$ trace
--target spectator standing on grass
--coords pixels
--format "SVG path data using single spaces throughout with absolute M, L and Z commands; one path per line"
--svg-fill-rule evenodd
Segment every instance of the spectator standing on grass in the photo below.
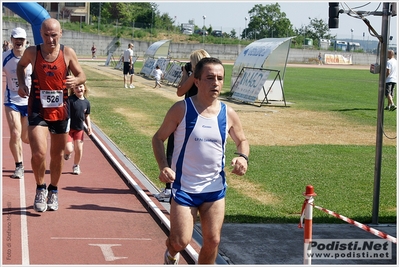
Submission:
M 70 105 L 70 129 L 66 146 L 65 148 L 64 157 L 65 160 L 69 160 L 71 156 L 72 152 L 75 152 L 74 157 L 74 162 L 72 170 L 75 175 L 81 174 L 80 165 L 83 153 L 84 133 L 84 122 L 87 127 L 87 134 L 91 136 L 92 130 L 90 116 L 90 103 L 87 98 L 88 92 L 87 88 L 85 84 L 81 84 L 70 89 L 68 100 Z
M 178 86 L 177 93 L 178 96 L 185 96 L 185 98 L 196 95 L 198 90 L 194 82 L 194 75 L 192 75 L 196 65 L 202 58 L 211 56 L 203 49 L 193 51 L 190 55 L 190 62 L 186 64 L 182 69 L 183 74 L 180 82 Z M 153 195 L 160 201 L 169 202 L 171 195 L 171 183 L 166 183 L 165 187 L 160 193 Z M 174 137 L 173 134 L 168 138 L 167 145 L 167 159 L 170 167 L 172 158 L 173 148 L 173 139 Z
M 156 88 L 158 85 L 161 89 L 161 82 L 160 84 L 162 77 L 163 79 L 163 73 L 159 66 L 157 65 L 153 72 L 153 76 L 155 77 L 155 84 L 154 88 Z
M 131 88 L 135 88 L 135 86 L 133 84 L 134 71 L 133 60 L 133 49 L 134 45 L 132 43 L 128 43 L 128 48 L 124 51 L 123 55 L 124 61 L 123 73 L 124 77 L 124 87 L 127 88 L 128 88 L 127 81 L 128 80 L 127 76 L 130 75 L 130 83 L 129 87 Z
M 20 97 L 18 94 L 18 89 L 19 89 L 16 71 L 17 65 L 25 50 L 26 40 L 26 31 L 19 27 L 12 30 L 11 37 L 12 49 L 4 52 L 2 57 L 3 63 L 3 71 L 6 77 L 6 84 L 4 94 L 4 98 L 5 114 L 10 132 L 9 147 L 15 163 L 15 170 L 11 177 L 19 179 L 24 177 L 23 152 L 22 142 L 29 144 L 28 133 L 28 99 Z M 30 91 L 31 83 L 32 66 L 29 64 L 26 69 L 26 78 L 25 83 Z
M 393 50 L 388 50 L 387 54 L 388 58 L 387 64 L 386 67 L 386 83 L 385 96 L 386 96 L 388 100 L 388 104 L 386 108 L 385 109 L 390 111 L 394 111 L 397 107 L 395 105 L 393 101 L 394 97 L 394 93 L 395 87 L 397 83 L 398 72 L 397 71 L 397 61 L 395 58 L 395 54 Z
M 248 167 L 248 157 L 250 148 L 237 113 L 230 107 L 218 100 L 223 87 L 224 77 L 224 67 L 219 59 L 213 58 L 203 58 L 196 66 L 194 73 L 195 83 L 198 89 L 198 94 L 174 104 L 167 113 L 162 124 L 153 137 L 152 142 L 154 154 L 160 170 L 159 179 L 163 182 L 172 184 L 172 194 L 170 212 L 170 234 L 166 241 L 167 250 L 164 255 L 164 264 L 178 264 L 180 253 L 191 241 L 194 224 L 199 213 L 203 239 L 203 243 L 199 253 L 198 264 L 214 264 L 217 256 L 225 210 L 225 195 L 227 187 L 225 173 L 225 151 L 228 134 L 232 138 L 236 146 L 236 154 L 240 155 L 231 159 L 232 173 L 239 175 L 244 175 Z M 165 152 L 164 141 L 172 134 L 174 134 L 174 148 L 171 168 L 169 166 Z
M 95 46 L 93 42 L 93 45 L 91 49 L 92 57 L 92 59 L 96 58 L 96 52 L 97 48 Z
M 22 97 L 28 97 L 28 132 L 32 156 L 31 163 L 36 182 L 36 193 L 33 206 L 35 211 L 42 212 L 49 210 L 58 210 L 58 185 L 62 172 L 64 151 L 69 130 L 69 112 L 68 89 L 86 81 L 86 77 L 79 63 L 75 51 L 71 48 L 59 43 L 62 33 L 61 27 L 58 20 L 50 18 L 43 21 L 40 30 L 43 43 L 26 49 L 17 66 L 17 74 L 19 86 L 18 94 Z M 50 174 L 51 182 L 46 188 L 45 178 L 46 168 L 47 138 L 50 131 Z M 33 68 L 32 81 L 32 91 L 29 93 L 29 88 L 25 82 L 26 76 L 26 69 L 31 63 Z
M 322 57 L 321 52 L 319 52 L 318 57 L 318 63 L 319 65 L 323 65 Z

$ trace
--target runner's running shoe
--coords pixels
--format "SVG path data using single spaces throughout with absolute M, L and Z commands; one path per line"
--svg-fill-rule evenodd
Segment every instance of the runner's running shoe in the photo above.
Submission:
M 20 179 L 24 177 L 24 167 L 22 166 L 18 167 L 16 167 L 15 171 L 11 176 L 11 178 Z
M 36 194 L 34 202 L 34 210 L 38 212 L 45 212 L 47 209 L 47 205 L 46 200 L 48 193 L 49 192 L 45 189 L 36 189 Z
M 173 257 L 169 255 L 168 250 L 165 251 L 164 260 L 164 264 L 167 265 L 178 265 L 179 260 L 180 256 L 180 253 L 178 253 Z
M 47 208 L 48 210 L 52 210 L 54 211 L 58 210 L 58 190 L 52 190 L 48 192 Z

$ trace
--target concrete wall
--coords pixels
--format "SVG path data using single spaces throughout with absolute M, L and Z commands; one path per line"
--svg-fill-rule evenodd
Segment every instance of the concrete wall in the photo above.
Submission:
M 64 30 L 61 42 L 62 43 L 73 48 L 79 57 L 91 57 L 91 47 L 94 43 L 97 48 L 97 56 L 106 56 L 111 52 L 115 59 L 119 59 L 120 56 L 127 47 L 128 43 L 133 41 L 132 40 L 120 38 L 115 38 L 111 37 Z M 245 47 L 241 45 L 205 44 L 170 43 L 170 57 L 173 59 L 187 61 L 191 52 L 197 49 L 204 48 L 211 55 L 219 58 L 223 60 L 235 61 L 237 57 Z M 312 49 L 290 49 L 288 63 L 296 63 L 315 64 L 319 52 L 331 54 L 334 53 L 347 56 L 351 53 L 343 52 L 337 52 Z M 13 28 L 17 27 L 21 27 L 27 30 L 28 39 L 33 45 L 33 35 L 30 24 L 26 23 L 3 22 L 2 27 L 2 33 L 3 39 L 9 40 Z M 352 62 L 356 65 L 369 65 L 376 62 L 376 55 L 365 53 L 352 53 Z M 152 43 L 148 42 L 133 40 L 135 55 L 142 58 L 150 44 Z M 118 47 L 117 43 L 121 44 Z

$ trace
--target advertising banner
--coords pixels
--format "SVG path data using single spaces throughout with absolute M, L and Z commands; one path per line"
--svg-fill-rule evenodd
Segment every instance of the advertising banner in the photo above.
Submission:
M 253 103 L 258 99 L 259 92 L 261 91 L 271 71 L 266 70 L 246 68 L 244 68 L 243 72 L 239 76 L 234 84 L 232 89 L 233 93 L 232 97 L 235 99 L 246 102 Z
M 148 58 L 145 62 L 140 72 L 141 73 L 146 74 L 144 75 L 149 76 L 154 68 L 155 68 L 156 60 L 152 58 Z
M 168 82 L 173 84 L 181 79 L 182 75 L 181 65 L 175 62 L 173 62 L 166 74 L 165 73 L 164 80 L 165 78 Z
M 231 82 L 232 86 L 243 68 L 259 68 L 273 70 L 275 71 L 268 77 L 264 83 L 264 87 L 268 89 L 268 100 L 273 100 L 280 101 L 284 100 L 283 90 L 282 86 L 290 47 L 291 37 L 286 38 L 265 38 L 253 42 L 244 48 L 235 61 L 232 73 Z M 258 100 L 262 100 L 266 97 L 262 89 L 257 97 Z M 274 83 L 277 74 L 280 74 L 281 82 Z M 230 89 L 234 93 L 235 87 Z
M 352 55 L 344 56 L 345 55 L 331 54 L 325 54 L 325 64 L 352 64 Z
M 156 62 L 155 67 L 158 65 L 164 74 L 166 71 L 166 69 L 170 61 L 170 59 L 163 58 L 159 58 Z

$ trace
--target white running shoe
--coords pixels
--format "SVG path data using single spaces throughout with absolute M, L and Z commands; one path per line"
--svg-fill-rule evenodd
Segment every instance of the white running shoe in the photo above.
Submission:
M 178 253 L 173 257 L 169 255 L 168 250 L 166 250 L 164 256 L 164 264 L 167 265 L 178 265 L 179 259 L 180 257 L 180 253 Z
M 48 196 L 47 205 L 47 209 L 50 210 L 54 211 L 58 210 L 58 191 L 49 191 Z
M 165 188 L 164 190 L 159 193 L 155 194 L 154 195 L 155 198 L 159 200 L 158 201 L 164 202 L 168 202 L 170 201 L 171 193 L 171 189 L 167 189 Z
M 81 171 L 79 165 L 74 165 L 73 168 L 73 174 L 77 175 L 81 174 Z
M 46 200 L 48 193 L 47 189 L 36 189 L 36 193 L 34 203 L 34 210 L 38 212 L 45 212 L 47 209 L 47 205 Z
M 15 171 L 11 176 L 11 178 L 18 179 L 22 179 L 24 176 L 24 167 L 22 166 L 18 167 L 16 167 Z

